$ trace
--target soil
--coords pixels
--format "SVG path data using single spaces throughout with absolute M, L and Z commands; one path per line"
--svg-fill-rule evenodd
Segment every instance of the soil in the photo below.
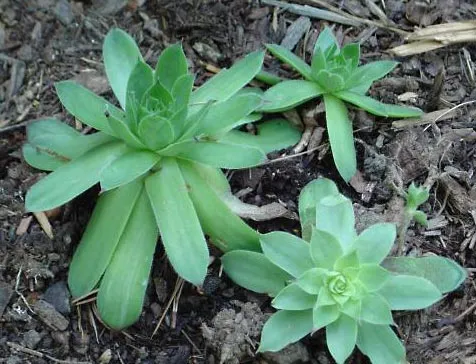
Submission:
M 218 258 L 211 266 L 207 280 L 201 291 L 185 284 L 175 309 L 168 313 L 156 334 L 151 337 L 176 285 L 176 277 L 159 248 L 142 315 L 135 325 L 122 332 L 113 332 L 102 325 L 94 314 L 94 304 L 71 305 L 66 283 L 69 262 L 94 205 L 98 189 L 89 191 L 64 207 L 47 215 L 54 237 L 48 237 L 48 226 L 24 211 L 23 198 L 28 188 L 44 174 L 27 166 L 21 157 L 21 146 L 25 139 L 25 126 L 39 118 L 55 116 L 75 126 L 75 122 L 62 108 L 54 92 L 54 81 L 75 79 L 98 93 L 113 99 L 102 70 L 101 45 L 107 31 L 115 25 L 127 30 L 138 42 L 147 61 L 152 64 L 166 44 L 181 41 L 199 83 L 212 75 L 213 67 L 226 67 L 239 57 L 270 42 L 295 45 L 296 54 L 308 56 L 319 29 L 326 24 L 333 26 L 341 41 L 362 41 L 363 62 L 390 57 L 386 50 L 403 42 L 402 36 L 391 30 L 364 24 L 354 27 L 301 18 L 289 11 L 246 0 L 179 0 L 175 1 L 147 0 L 98 1 L 40 0 L 24 1 L 0 0 L 0 363 L 215 363 L 332 363 L 321 332 L 306 338 L 277 355 L 255 356 L 261 324 L 272 311 L 268 298 L 240 289 L 221 274 Z M 470 271 L 470 276 L 462 287 L 428 310 L 397 314 L 397 329 L 407 348 L 409 363 L 476 363 L 476 288 L 473 275 L 476 270 L 475 114 L 473 105 L 460 106 L 453 117 L 432 124 L 395 129 L 390 122 L 358 111 L 353 111 L 359 173 L 349 185 L 339 182 L 341 190 L 354 201 L 360 229 L 377 220 L 398 221 L 402 200 L 397 191 L 413 181 L 431 186 L 431 198 L 423 207 L 430 217 L 430 227 L 411 226 L 405 246 L 405 254 L 418 255 L 436 253 L 456 260 Z M 388 77 L 372 86 L 371 95 L 383 101 L 395 103 L 405 99 L 428 112 L 462 104 L 476 97 L 471 73 L 476 49 L 471 43 L 399 59 L 402 64 Z M 310 180 L 322 175 L 339 181 L 324 137 L 322 147 L 317 151 L 263 166 L 257 172 L 237 171 L 230 175 L 234 192 L 249 188 L 244 201 L 258 205 L 278 201 L 296 213 L 298 192 Z M 472 0 L 430 1 L 386 0 L 384 13 L 393 27 L 409 31 L 416 25 L 427 25 L 474 18 L 476 7 Z M 360 18 L 378 20 L 366 5 L 369 1 L 325 1 Z M 280 218 L 262 222 L 249 222 L 260 231 L 285 230 L 300 233 L 297 220 Z M 286 77 L 294 77 L 293 72 L 269 57 L 264 61 L 267 69 Z M 356 352 L 348 362 L 365 363 L 365 358 Z M 324 2 L 298 1 L 310 5 Z M 322 114 L 316 120 L 323 127 Z M 212 249 L 212 255 L 219 257 L 220 253 Z

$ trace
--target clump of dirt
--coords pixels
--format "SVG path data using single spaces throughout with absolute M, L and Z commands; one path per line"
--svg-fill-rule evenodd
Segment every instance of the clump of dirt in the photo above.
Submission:
M 211 347 L 216 353 L 220 364 L 239 364 L 242 359 L 253 356 L 257 345 L 257 339 L 268 315 L 264 314 L 256 303 L 249 302 L 245 303 L 236 300 L 231 302 L 237 309 L 231 308 L 220 310 L 211 321 L 211 327 L 204 322 L 201 327 L 203 336 L 206 340 L 207 346 Z

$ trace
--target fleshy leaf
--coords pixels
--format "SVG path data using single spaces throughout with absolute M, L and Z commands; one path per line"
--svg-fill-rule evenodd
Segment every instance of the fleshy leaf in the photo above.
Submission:
M 135 130 L 138 122 L 138 108 L 144 96 L 150 89 L 153 85 L 154 79 L 153 71 L 149 65 L 139 60 L 131 73 L 127 83 L 126 100 L 126 111 L 128 123 L 132 130 Z
M 335 262 L 343 255 L 343 251 L 339 242 L 334 236 L 329 233 L 325 231 L 319 230 L 314 228 L 312 234 L 310 245 L 311 251 L 311 255 L 314 263 L 317 267 L 324 268 L 332 270 Z
M 311 268 L 302 274 L 295 282 L 306 292 L 310 294 L 317 295 L 324 284 L 324 281 L 327 276 L 328 270 L 321 268 Z
M 276 296 L 286 285 L 286 284 L 292 277 L 287 273 L 269 261 L 263 254 L 255 252 L 240 250 L 236 250 L 227 253 L 221 258 L 224 269 L 228 276 L 237 284 L 245 288 L 258 293 L 266 293 L 272 296 Z
M 126 107 L 126 103 L 127 83 L 132 72 L 138 61 L 143 61 L 139 48 L 132 37 L 122 30 L 115 28 L 108 33 L 104 41 L 103 48 L 103 55 L 106 74 L 113 91 L 123 109 Z
M 202 284 L 206 274 L 209 260 L 208 248 L 195 210 L 187 190 L 187 186 L 175 159 L 163 158 L 160 164 L 160 170 L 145 179 L 145 184 L 159 229 L 163 244 L 169 260 L 177 273 L 184 279 L 196 285 Z
M 108 119 L 106 115 L 110 114 L 119 119 L 124 119 L 124 113 L 119 109 L 104 99 L 74 81 L 62 81 L 55 84 L 57 94 L 61 102 L 68 112 L 82 122 L 96 129 L 104 132 L 109 135 L 116 136 L 110 127 Z
M 119 118 L 112 114 L 106 113 L 108 122 L 111 129 L 115 135 L 122 140 L 127 144 L 134 148 L 144 148 L 144 145 L 131 130 L 127 123 L 125 118 Z
M 266 156 L 262 150 L 250 146 L 221 141 L 214 142 L 204 141 L 186 141 L 174 144 L 160 151 L 159 155 L 172 156 L 187 160 L 205 164 L 216 167 L 232 169 L 251 167 L 258 165 L 266 161 Z
M 317 331 L 322 328 L 332 323 L 338 319 L 340 315 L 339 309 L 337 305 L 319 306 L 316 305 L 313 310 L 313 331 Z
M 156 77 L 165 88 L 171 91 L 176 81 L 182 76 L 186 75 L 188 72 L 188 65 L 186 57 L 180 44 L 175 44 L 166 48 L 159 56 L 155 72 Z
M 27 127 L 27 138 L 28 142 L 23 146 L 23 154 L 26 161 L 32 166 L 39 169 L 48 170 L 54 170 L 63 164 L 82 155 L 89 150 L 114 140 L 114 138 L 101 132 L 87 135 L 82 134 L 73 128 L 58 120 L 48 118 L 33 123 Z
M 261 341 L 258 351 L 263 352 L 270 351 L 275 352 L 280 350 L 292 343 L 296 342 L 311 332 L 313 324 L 312 319 L 312 309 L 308 310 L 296 311 L 289 311 L 281 310 L 272 315 L 265 324 L 262 330 Z
M 427 256 L 425 257 L 392 257 L 385 259 L 382 264 L 385 268 L 394 273 L 423 277 L 431 282 L 444 294 L 452 291 L 459 287 L 467 277 L 467 271 L 453 260 L 438 256 Z
M 415 107 L 408 107 L 397 105 L 388 104 L 382 103 L 372 98 L 355 92 L 349 91 L 339 91 L 334 94 L 341 99 L 346 101 L 375 115 L 386 117 L 418 117 L 423 114 L 422 110 Z
M 332 57 L 339 52 L 339 46 L 335 37 L 331 29 L 326 26 L 319 34 L 314 47 L 314 54 L 318 48 L 324 53 Z M 333 51 L 330 53 L 328 52 Z
M 378 294 L 370 293 L 362 299 L 361 306 L 360 319 L 366 322 L 374 324 L 383 325 L 388 325 L 393 324 L 393 320 L 389 304 L 383 297 Z
M 440 290 L 432 283 L 428 280 L 420 277 L 405 275 L 396 275 L 390 277 L 385 284 L 377 293 L 383 296 L 388 302 L 392 310 L 416 310 L 428 307 L 440 300 L 442 297 Z
M 322 69 L 316 74 L 315 79 L 320 86 L 327 91 L 332 92 L 337 91 L 343 89 L 344 85 L 344 77 L 337 73 L 324 69 Z
M 256 109 L 261 103 L 261 97 L 253 93 L 247 94 L 240 94 L 229 99 L 212 105 L 209 111 L 201 121 L 197 129 L 197 134 L 213 135 L 222 132 L 226 132 L 236 127 L 241 125 L 240 121 Z
M 281 290 L 277 296 L 273 300 L 271 304 L 276 309 L 288 310 L 292 311 L 299 310 L 303 310 L 313 308 L 315 304 L 317 299 L 317 295 L 309 294 L 302 290 L 298 284 L 292 283 Z
M 328 348 L 332 356 L 338 364 L 343 364 L 345 361 L 351 354 L 356 344 L 357 336 L 357 324 L 355 320 L 346 315 L 341 315 L 338 319 L 330 324 L 326 328 L 326 339 Z
M 233 95 L 252 80 L 261 69 L 264 57 L 264 52 L 260 51 L 256 51 L 251 53 L 241 60 L 236 62 L 230 69 L 223 69 L 216 75 L 195 91 L 192 93 L 191 102 L 193 104 L 205 103 L 212 100 L 218 101 L 222 101 L 227 99 Z
M 429 196 L 429 192 L 428 188 L 417 186 L 412 182 L 409 187 L 406 196 L 406 203 L 407 207 L 415 209 L 417 208 L 428 200 Z
M 386 270 L 380 266 L 375 264 L 361 264 L 358 273 L 357 278 L 364 286 L 369 292 L 373 292 L 379 290 L 386 282 L 390 278 L 390 273 Z
M 261 235 L 260 240 L 262 249 L 265 255 L 270 261 L 296 278 L 300 276 L 308 270 L 314 267 L 310 254 L 310 247 L 308 243 L 297 237 L 291 234 L 283 232 L 273 232 Z
M 155 249 L 158 237 L 158 232 L 155 219 L 144 187 L 135 205 L 109 265 L 101 281 L 97 298 L 98 311 L 101 317 L 109 327 L 118 330 L 133 324 L 139 317 L 141 313 Z
M 394 61 L 382 60 L 384 61 L 377 61 L 366 64 L 357 68 L 346 81 L 346 89 L 351 89 L 361 85 L 367 85 L 361 91 L 362 94 L 365 94 L 368 90 L 373 81 L 377 80 L 383 77 L 394 69 L 399 63 Z
M 377 223 L 364 230 L 357 238 L 354 246 L 358 253 L 359 259 L 361 263 L 371 263 L 380 264 L 390 252 L 394 243 L 396 236 L 396 228 L 394 224 L 388 223 Z
M 117 245 L 129 220 L 131 213 L 143 187 L 143 181 L 135 181 L 131 183 L 114 190 L 106 192 L 100 195 L 88 224 L 79 244 L 74 254 L 69 268 L 68 283 L 71 293 L 74 298 L 80 297 L 88 293 L 94 289 L 103 275 L 115 251 Z
M 174 99 L 174 109 L 177 111 L 188 105 L 191 95 L 194 82 L 194 76 L 188 74 L 182 76 L 177 79 L 171 91 L 171 93 Z
M 354 227 L 355 221 L 352 203 L 349 199 L 339 193 L 338 195 L 329 196 L 321 200 L 316 209 L 316 228 L 327 232 L 336 237 L 340 244 L 344 253 L 349 252 L 352 248 L 356 237 L 356 233 Z
M 312 233 L 312 229 L 316 223 L 316 205 L 325 197 L 339 194 L 338 189 L 334 182 L 326 178 L 318 178 L 307 184 L 301 191 L 299 198 L 299 215 L 301 223 L 302 237 L 305 241 L 310 241 Z
M 320 290 L 318 295 L 318 299 L 316 305 L 316 307 L 320 306 L 324 306 L 335 305 L 336 303 L 335 299 L 333 297 L 326 286 L 323 286 Z
M 273 86 L 266 91 L 263 96 L 263 105 L 256 111 L 263 112 L 278 112 L 288 110 L 293 108 L 319 96 L 323 94 L 324 90 L 315 82 L 303 80 L 289 80 L 278 83 L 277 85 Z
M 399 364 L 404 363 L 405 355 L 405 348 L 399 339 L 390 327 L 386 325 L 377 325 L 361 322 L 359 326 L 357 342 L 357 345 L 360 351 L 369 357 L 372 363 Z
M 306 62 L 296 55 L 287 49 L 279 45 L 275 44 L 267 44 L 266 47 L 270 53 L 283 62 L 289 65 L 301 74 L 304 78 L 309 79 L 311 78 L 311 68 Z
M 347 60 L 351 61 L 350 64 L 351 68 L 356 68 L 358 65 L 360 58 L 360 44 L 358 43 L 349 43 L 351 44 L 347 44 L 342 48 L 341 52 L 344 58 Z
M 153 150 L 158 150 L 169 144 L 173 142 L 175 138 L 175 134 L 174 127 L 169 119 L 153 114 L 149 114 L 142 119 L 139 124 L 138 133 L 140 137 L 149 148 Z
M 127 151 L 127 147 L 123 143 L 117 142 L 113 142 L 98 147 L 89 151 L 76 159 L 68 163 L 63 165 L 31 187 L 26 196 L 25 206 L 28 211 L 46 211 L 62 205 L 88 189 L 98 182 L 100 174 L 108 165 L 121 155 Z
M 180 167 L 185 181 L 189 187 L 189 195 L 193 203 L 201 224 L 203 230 L 210 238 L 212 242 L 224 252 L 240 249 L 260 251 L 259 234 L 240 219 L 221 198 L 221 194 L 215 186 L 216 181 L 219 177 L 223 177 L 222 172 L 214 168 L 187 162 L 181 162 Z M 230 189 L 228 182 L 225 177 L 222 181 L 225 185 L 222 191 L 224 193 Z M 223 225 L 223 221 L 228 222 Z
M 354 145 L 352 124 L 348 116 L 348 112 L 343 102 L 333 95 L 325 94 L 324 98 L 326 114 L 326 124 L 334 162 L 342 178 L 347 182 L 349 181 L 356 172 L 356 153 Z
M 297 143 L 301 136 L 301 132 L 288 121 L 284 119 L 274 119 L 262 123 L 257 126 L 258 131 L 256 135 L 236 130 L 232 130 L 219 139 L 220 141 L 233 143 L 236 144 L 242 144 L 261 149 L 264 153 L 268 153 L 289 147 Z
M 109 190 L 120 186 L 130 182 L 144 174 L 148 171 L 158 162 L 160 158 L 157 154 L 143 150 L 133 150 L 124 154 L 118 158 L 102 171 L 100 178 L 100 182 L 102 190 Z

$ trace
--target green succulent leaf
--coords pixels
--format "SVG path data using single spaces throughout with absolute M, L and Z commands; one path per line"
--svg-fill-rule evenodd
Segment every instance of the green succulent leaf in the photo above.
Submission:
M 216 167 L 232 169 L 252 167 L 260 164 L 266 161 L 266 155 L 260 149 L 246 145 L 232 143 L 220 140 L 215 142 L 209 141 L 199 141 L 191 140 L 173 144 L 158 153 L 165 156 L 172 156 L 183 159 L 209 165 Z
M 258 107 L 261 103 L 261 97 L 253 93 L 247 94 L 239 94 L 221 102 L 212 105 L 209 111 L 200 122 L 200 124 L 197 129 L 197 134 L 212 135 L 228 131 L 243 124 L 241 121 Z
M 156 114 L 149 114 L 142 119 L 139 125 L 138 132 L 139 136 L 150 149 L 154 150 L 158 150 L 167 146 L 174 141 L 175 137 L 176 137 L 174 127 L 169 119 L 160 116 Z
M 357 253 L 356 251 L 352 251 L 348 253 L 347 254 L 340 257 L 336 260 L 334 265 L 334 269 L 338 271 L 343 271 L 344 269 L 353 268 L 357 268 L 361 265 L 360 264 Z
M 327 61 L 325 56 L 323 52 L 319 49 L 317 49 L 312 58 L 311 66 L 312 74 L 312 76 L 313 80 L 317 74 L 322 70 L 326 69 L 327 65 Z
M 331 29 L 326 26 L 320 33 L 314 47 L 314 55 L 318 49 L 325 54 L 330 58 L 334 57 L 340 51 L 338 42 L 333 33 Z
M 33 167 L 44 170 L 54 170 L 63 164 L 82 155 L 89 150 L 104 144 L 111 142 L 114 138 L 101 132 L 88 135 L 84 135 L 66 124 L 56 119 L 49 118 L 35 122 L 27 127 L 27 143 L 23 148 L 23 154 L 26 161 Z
M 99 282 L 111 260 L 121 237 L 125 229 L 143 187 L 143 181 L 137 180 L 131 183 L 114 190 L 106 192 L 100 195 L 88 224 L 79 244 L 74 254 L 69 268 L 68 283 L 71 293 L 74 298 L 84 296 L 93 290 Z
M 31 166 L 38 169 L 46 171 L 54 171 L 69 160 L 68 158 L 60 154 L 56 153 L 52 153 L 46 149 L 44 151 L 37 147 L 27 142 L 22 147 L 22 154 L 26 162 Z
M 297 237 L 291 234 L 283 232 L 270 232 L 272 233 L 262 234 L 260 238 L 261 245 L 263 252 L 268 259 L 273 263 L 296 278 L 300 276 L 308 270 L 314 267 L 310 254 L 310 247 L 308 243 Z
M 285 287 L 287 283 L 292 277 L 287 273 L 269 261 L 263 254 L 255 252 L 239 250 L 235 250 L 227 253 L 221 258 L 224 269 L 228 276 L 237 284 L 245 288 L 258 293 L 265 293 L 274 297 Z
M 341 246 L 338 240 L 332 235 L 328 232 L 316 229 L 313 229 L 310 245 L 310 250 L 312 259 L 315 265 L 318 267 L 332 270 L 336 261 L 343 255 L 343 251 Z
M 377 293 L 384 297 L 388 302 L 392 310 L 416 310 L 425 308 L 430 306 L 441 299 L 442 295 L 440 291 L 435 285 L 425 278 L 407 275 L 396 275 L 390 277 L 382 288 Z
M 361 302 L 361 306 L 360 319 L 366 322 L 379 325 L 389 325 L 393 324 L 393 320 L 390 307 L 387 301 L 383 297 L 378 294 L 374 293 L 370 293 L 364 297 Z
M 289 65 L 302 75 L 305 78 L 309 80 L 311 77 L 311 67 L 303 60 L 287 49 L 279 45 L 275 44 L 267 44 L 266 47 L 269 52 L 277 58 L 283 62 Z
M 263 96 L 263 105 L 257 110 L 261 112 L 278 112 L 288 110 L 300 105 L 323 94 L 325 90 L 315 82 L 303 80 L 288 80 L 279 83 L 273 86 L 266 91 Z
M 320 290 L 323 286 L 327 277 L 328 270 L 323 268 L 311 268 L 302 274 L 296 281 L 300 288 L 311 295 L 315 295 L 319 294 Z
M 270 351 L 275 352 L 280 350 L 286 346 L 299 340 L 311 332 L 313 327 L 312 316 L 312 309 L 308 310 L 296 311 L 289 311 L 281 310 L 273 314 L 264 325 L 262 332 L 260 345 L 258 351 L 263 352 Z
M 88 189 L 98 182 L 101 172 L 117 158 L 127 151 L 127 147 L 123 143 L 117 142 L 112 142 L 98 147 L 87 152 L 83 155 L 72 161 L 59 167 L 55 171 L 44 178 L 31 187 L 26 196 L 25 206 L 28 211 L 44 211 L 49 210 L 64 204 Z
M 160 163 L 160 170 L 145 179 L 145 184 L 159 229 L 163 244 L 169 260 L 177 273 L 184 279 L 196 285 L 202 284 L 206 274 L 209 260 L 208 248 L 195 209 L 189 196 L 187 187 L 176 160 L 168 158 L 163 158 Z
M 154 76 L 153 71 L 149 65 L 142 61 L 138 61 L 131 73 L 127 83 L 127 95 L 134 95 L 134 99 L 141 103 L 142 98 L 151 87 L 154 83 Z M 128 107 L 126 102 L 126 112 Z
M 122 30 L 115 28 L 108 33 L 104 41 L 103 48 L 103 52 L 104 64 L 107 76 L 112 89 L 122 108 L 126 109 L 126 102 L 127 86 L 129 78 L 138 61 L 143 61 L 139 48 L 132 37 Z
M 100 176 L 100 182 L 102 190 L 106 191 L 115 188 L 119 187 L 132 181 L 138 178 L 146 173 L 160 160 L 160 156 L 151 152 L 142 150 L 131 150 L 118 158 L 103 170 Z
M 302 237 L 305 241 L 311 241 L 312 229 L 316 223 L 316 207 L 324 197 L 335 195 L 339 194 L 338 188 L 333 181 L 325 178 L 318 178 L 307 184 L 301 191 L 298 204 L 299 210 L 299 215 L 301 223 Z
M 274 151 L 290 147 L 298 142 L 301 136 L 301 132 L 288 121 L 284 119 L 274 119 L 262 123 L 257 126 L 257 133 L 256 135 L 236 130 L 232 130 L 220 138 L 220 141 L 243 145 L 258 148 L 265 153 L 270 153 Z
M 256 51 L 251 53 L 236 63 L 229 69 L 224 69 L 191 94 L 191 104 L 201 104 L 206 103 L 209 101 L 222 101 L 227 99 L 235 94 L 239 90 L 251 81 L 261 69 L 264 57 L 264 52 L 260 51 Z
M 338 364 L 343 364 L 353 351 L 356 344 L 357 336 L 357 322 L 352 318 L 346 315 L 340 315 L 338 319 L 330 324 L 326 328 L 326 339 L 328 348 L 332 356 Z
M 306 292 L 296 283 L 292 283 L 281 290 L 278 294 L 273 300 L 271 304 L 276 309 L 288 310 L 292 311 L 299 310 L 304 310 L 313 308 L 315 304 L 317 299 L 317 295 L 313 295 Z
M 260 251 L 259 235 L 255 230 L 251 228 L 240 219 L 221 198 L 221 194 L 213 188 L 217 175 L 223 174 L 215 168 L 208 167 L 187 162 L 181 162 L 180 167 L 185 181 L 189 187 L 189 195 L 192 201 L 200 221 L 203 230 L 210 238 L 212 242 L 224 252 L 241 249 L 256 251 Z M 231 191 L 226 177 L 223 182 L 225 191 Z M 226 220 L 226 224 L 222 223 Z
M 155 76 L 165 88 L 171 91 L 173 88 L 177 80 L 188 73 L 188 65 L 187 60 L 182 48 L 181 44 L 175 44 L 166 48 L 159 56 L 155 71 Z
M 107 119 L 109 123 L 110 128 L 114 133 L 116 135 L 122 140 L 129 145 L 134 148 L 145 148 L 144 144 L 143 144 L 131 130 L 127 123 L 125 118 L 117 117 L 111 114 L 107 114 Z
M 436 256 L 428 256 L 424 257 L 391 257 L 384 260 L 382 264 L 385 268 L 394 273 L 407 275 L 418 276 L 426 279 L 433 283 L 443 294 L 453 291 L 459 287 L 467 277 L 467 271 L 453 260 L 447 258 Z
M 176 80 L 172 89 L 171 94 L 174 100 L 174 108 L 176 111 L 180 110 L 185 106 L 189 104 L 194 82 L 195 79 L 193 75 L 186 74 L 180 77 Z
M 361 307 L 362 305 L 360 297 L 353 296 L 339 308 L 342 313 L 356 320 L 360 320 Z
M 333 157 L 336 166 L 339 173 L 346 182 L 348 182 L 356 172 L 356 153 L 354 145 L 352 124 L 348 116 L 348 112 L 344 103 L 338 97 L 325 93 L 324 98 L 326 114 L 326 124 Z M 340 97 L 340 92 L 336 95 Z
M 101 281 L 97 298 L 97 305 L 100 316 L 109 327 L 118 330 L 133 324 L 139 317 L 141 313 L 155 249 L 158 237 L 158 231 L 154 216 L 145 190 L 142 186 L 142 191 L 135 204 L 129 219 L 112 258 Z
M 341 314 L 337 305 L 331 305 L 321 306 L 315 305 L 313 309 L 313 331 L 317 331 L 324 327 L 329 325 L 337 320 Z
M 107 115 L 111 115 L 122 120 L 124 119 L 124 113 L 119 109 L 110 103 L 74 81 L 62 81 L 55 84 L 56 91 L 61 102 L 68 112 L 82 122 L 109 135 L 117 136 L 113 131 L 110 126 Z
M 378 291 L 387 281 L 390 277 L 390 274 L 387 270 L 376 264 L 361 264 L 358 270 L 357 278 L 363 285 L 367 291 L 371 292 Z
M 357 93 L 358 92 L 346 91 L 345 90 L 336 92 L 335 95 L 341 99 L 346 101 L 359 107 L 375 115 L 386 117 L 420 117 L 423 113 L 420 109 L 413 107 L 406 107 L 397 105 L 387 104 L 382 103 L 370 97 Z
M 384 61 L 379 61 L 371 62 L 365 65 L 358 67 L 351 75 L 346 81 L 346 89 L 352 89 L 358 86 L 363 85 L 368 85 L 367 87 L 361 90 L 363 95 L 367 92 L 373 82 L 383 77 L 394 69 L 399 63 L 394 61 L 382 60 Z
M 330 92 L 334 92 L 340 90 L 344 88 L 344 77 L 337 73 L 326 69 L 320 69 L 315 76 L 316 82 L 325 90 Z
M 361 263 L 369 263 L 380 264 L 390 252 L 394 244 L 396 236 L 396 228 L 394 224 L 388 223 L 379 223 L 371 226 L 363 231 L 357 238 L 354 244 L 354 246 L 358 253 L 359 259 Z
M 427 215 L 422 211 L 414 211 L 412 214 L 412 216 L 415 221 L 423 226 L 428 226 L 428 222 Z
M 324 285 L 320 290 L 318 295 L 318 299 L 316 303 L 316 307 L 323 306 L 325 306 L 336 305 L 336 301 L 333 296 L 330 292 L 328 288 Z
M 406 196 L 406 206 L 409 208 L 415 209 L 417 208 L 428 200 L 429 196 L 429 189 L 424 187 L 418 186 L 416 185 L 412 182 L 409 187 Z
M 342 48 L 341 53 L 345 59 L 350 61 L 350 65 L 351 69 L 355 69 L 358 65 L 360 58 L 360 44 L 358 43 L 351 43 L 346 45 Z
M 359 325 L 357 344 L 360 351 L 369 357 L 372 363 L 400 364 L 404 362 L 405 356 L 405 348 L 399 339 L 390 327 L 386 325 L 377 325 L 361 322 Z
M 351 200 L 340 194 L 339 195 L 329 196 L 321 200 L 316 209 L 316 228 L 320 230 L 325 231 L 334 236 L 339 242 L 344 253 L 348 252 L 352 249 L 356 237 L 356 233 L 354 228 L 355 222 L 354 213 Z

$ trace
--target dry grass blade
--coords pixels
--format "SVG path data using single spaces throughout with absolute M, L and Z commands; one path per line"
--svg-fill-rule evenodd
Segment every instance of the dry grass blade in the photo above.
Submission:
M 47 236 L 51 239 L 55 238 L 54 237 L 51 224 L 50 223 L 47 216 L 46 216 L 45 212 L 33 212 L 34 215 L 43 230 Z
M 390 53 L 397 56 L 408 56 L 423 53 L 450 45 L 455 44 L 469 42 L 474 42 L 476 39 L 476 21 L 465 21 L 463 22 L 447 23 L 433 26 L 429 26 L 423 29 L 419 29 L 406 37 L 405 39 L 413 43 L 410 43 L 395 47 L 389 50 Z
M 437 121 L 446 120 L 455 117 L 457 114 L 455 108 L 450 109 L 449 107 L 445 109 L 439 110 L 432 112 L 424 114 L 420 117 L 416 118 L 409 118 L 397 120 L 392 123 L 392 127 L 398 129 L 415 126 L 434 123 Z
M 154 337 L 161 325 L 168 311 L 174 302 L 175 299 L 181 290 L 183 286 L 184 282 L 180 277 L 178 277 L 173 291 L 171 296 L 165 308 L 163 313 L 158 322 L 151 336 L 151 340 Z

